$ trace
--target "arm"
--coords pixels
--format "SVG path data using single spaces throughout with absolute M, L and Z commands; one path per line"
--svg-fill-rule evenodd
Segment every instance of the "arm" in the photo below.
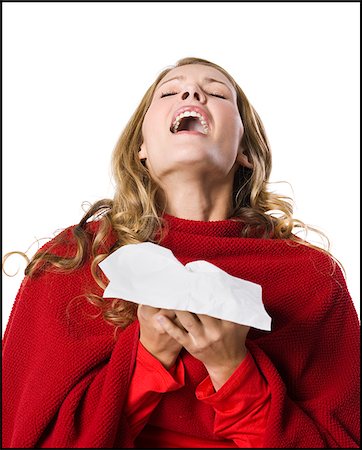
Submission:
M 44 270 L 33 278 L 25 277 L 17 294 L 2 342 L 2 410 L 3 447 L 15 448 L 56 447 L 109 448 L 115 445 L 122 447 L 132 446 L 128 431 L 123 408 L 136 353 L 139 333 L 139 324 L 137 320 L 115 336 L 113 328 L 100 317 L 98 310 L 85 299 L 85 292 L 102 295 L 102 291 L 92 278 L 89 261 L 82 268 L 67 272 Z M 55 255 L 69 255 L 76 250 L 71 226 L 42 247 L 39 251 L 51 250 Z
M 132 447 L 133 443 L 124 411 L 127 392 L 135 360 L 140 330 L 138 319 L 123 331 L 119 329 L 116 338 L 113 329 L 99 314 L 99 310 L 85 300 L 85 294 L 90 292 L 101 296 L 103 292 L 95 282 L 90 271 L 90 261 L 81 268 L 68 272 L 44 271 L 33 278 L 25 277 L 19 290 L 2 340 L 3 412 L 3 447 L 32 448 L 36 447 L 93 448 Z M 46 244 L 40 251 L 52 248 L 52 253 L 59 255 L 69 254 L 76 251 L 71 227 L 58 235 L 56 239 Z
M 272 333 L 254 333 L 255 337 L 245 340 L 245 346 L 252 356 L 270 391 L 270 405 L 264 433 L 263 446 L 281 448 L 359 448 L 359 393 L 359 325 L 357 316 L 341 273 L 337 268 L 334 279 L 330 277 L 330 282 L 320 281 L 318 295 L 302 311 L 298 304 L 291 305 L 295 310 L 284 311 L 291 318 L 283 322 L 280 318 Z M 160 323 L 170 335 L 183 344 L 188 351 L 203 362 L 209 373 L 216 392 L 227 380 L 227 372 L 232 370 L 233 364 L 226 365 L 220 360 L 220 371 L 217 375 L 217 357 L 230 354 L 230 339 L 222 339 L 196 319 L 182 313 L 177 312 L 184 327 L 189 330 L 187 334 L 165 319 Z M 218 347 L 224 341 L 229 343 L 226 353 Z M 235 355 L 244 342 L 239 341 Z M 213 354 L 209 354 L 212 349 L 217 350 Z M 210 342 L 207 346 L 205 339 Z
M 265 380 L 258 369 L 250 353 L 246 357 L 240 365 L 220 389 L 216 393 L 209 376 L 196 388 L 196 395 L 199 400 L 212 406 L 215 411 L 215 415 L 214 430 L 215 434 L 226 439 L 233 440 L 238 447 L 243 448 L 259 448 L 262 446 L 270 405 L 270 390 Z
M 147 422 L 149 417 L 160 401 L 163 393 L 173 391 L 178 389 L 184 385 L 184 367 L 181 359 L 178 359 L 176 363 L 168 370 L 155 358 L 142 345 L 139 341 L 136 363 L 129 388 L 125 410 L 131 433 L 133 439 L 135 439 Z
M 33 279 L 26 278 L 18 293 L 3 342 L 3 414 L 3 446 L 12 448 L 57 447 L 71 448 L 76 447 L 92 448 L 97 447 L 112 447 L 119 431 L 118 442 L 126 446 L 133 444 L 128 438 L 127 426 L 124 420 L 123 407 L 135 355 L 139 329 L 137 320 L 115 339 L 111 327 L 100 318 L 94 319 L 95 309 L 86 301 L 71 302 L 83 289 L 82 283 L 90 282 L 91 278 L 87 272 L 68 274 L 44 274 Z

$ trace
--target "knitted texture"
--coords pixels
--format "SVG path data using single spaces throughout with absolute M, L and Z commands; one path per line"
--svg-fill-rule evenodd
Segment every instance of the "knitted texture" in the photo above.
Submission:
M 232 275 L 262 285 L 264 306 L 272 319 L 272 332 L 250 329 L 246 344 L 271 390 L 271 404 L 264 442 L 264 448 L 359 448 L 359 322 L 342 273 L 327 254 L 287 240 L 247 238 L 239 237 L 243 224 L 232 220 L 211 222 L 191 221 L 165 215 L 170 229 L 161 244 L 172 251 L 182 264 L 196 260 L 206 260 Z M 45 272 L 33 278 L 25 277 L 17 295 L 3 339 L 3 447 L 104 448 L 130 448 L 135 445 L 130 440 L 123 408 L 134 364 L 139 334 L 139 325 L 137 319 L 114 339 L 114 329 L 97 314 L 98 310 L 81 297 L 86 293 L 103 293 L 91 276 L 89 260 L 83 267 L 71 272 Z M 212 439 L 213 415 L 207 410 L 197 417 L 187 405 L 191 398 L 181 398 L 176 391 L 167 395 L 153 413 L 165 423 L 165 427 L 188 434 Z M 187 354 L 184 359 L 189 383 L 194 386 L 206 373 L 200 362 Z M 53 252 L 70 255 L 75 250 L 71 227 L 61 234 L 62 241 Z

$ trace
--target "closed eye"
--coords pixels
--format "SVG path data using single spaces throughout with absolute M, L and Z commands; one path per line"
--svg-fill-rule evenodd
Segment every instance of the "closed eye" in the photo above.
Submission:
M 212 93 L 209 94 L 209 95 L 220 98 L 225 99 L 226 99 L 226 97 L 220 94 Z
M 175 95 L 178 93 L 176 92 L 172 92 L 168 93 L 163 93 L 161 94 L 161 98 L 169 96 Z
M 161 98 L 168 97 L 168 96 L 177 95 L 177 92 L 171 92 L 167 93 L 163 93 L 161 94 Z M 226 97 L 220 94 L 213 93 L 209 93 L 209 95 L 219 98 L 224 99 L 226 99 Z

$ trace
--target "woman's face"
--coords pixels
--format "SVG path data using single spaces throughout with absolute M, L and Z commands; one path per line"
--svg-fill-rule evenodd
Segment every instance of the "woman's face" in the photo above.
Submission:
M 236 92 L 231 83 L 222 73 L 215 68 L 200 64 L 193 64 L 179 67 L 171 70 L 159 83 L 156 89 L 150 106 L 146 114 L 142 128 L 143 140 L 139 154 L 140 159 L 147 158 L 147 166 L 153 178 L 160 181 L 171 174 L 186 170 L 189 176 L 207 174 L 225 178 L 239 164 L 251 167 L 240 147 L 244 129 L 237 106 Z

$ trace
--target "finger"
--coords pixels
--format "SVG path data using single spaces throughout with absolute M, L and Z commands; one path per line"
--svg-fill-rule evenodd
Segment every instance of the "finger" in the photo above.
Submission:
M 182 311 L 176 310 L 175 312 L 178 319 L 187 332 L 191 333 L 194 337 L 196 337 L 202 333 L 203 331 L 202 323 L 200 321 L 197 315 L 188 311 Z
M 167 309 L 161 309 L 157 311 L 157 312 L 163 316 L 168 318 L 175 323 L 177 323 L 177 318 L 175 312 L 175 311 Z M 164 334 L 166 333 L 164 329 L 161 326 L 157 319 L 158 316 L 154 315 L 148 320 L 151 320 L 154 325 L 155 329 L 161 333 Z M 182 330 L 182 325 L 180 327 Z
M 207 330 L 218 330 L 222 329 L 226 331 L 226 330 L 230 330 L 234 329 L 239 331 L 239 332 L 246 328 L 245 327 L 245 326 L 239 324 L 228 320 L 221 319 L 206 315 L 201 314 L 200 313 L 199 318 L 202 323 Z M 246 332 L 248 331 L 247 329 Z
M 171 320 L 181 329 L 187 332 L 177 317 L 176 314 L 175 310 L 166 309 L 162 309 L 158 312 L 164 316 L 168 317 Z
M 198 317 L 200 321 L 206 328 L 218 326 L 217 327 L 221 326 L 224 321 L 218 318 L 213 317 L 208 315 L 203 314 L 199 314 Z
M 159 313 L 173 320 L 176 318 L 176 314 L 174 310 L 166 309 L 164 309 L 164 308 L 160 310 Z
M 160 326 L 167 334 L 173 338 L 179 343 L 184 346 L 188 341 L 188 333 L 180 328 L 172 321 L 168 318 L 162 315 L 157 315 L 155 318 L 157 322 L 158 322 Z
M 173 318 L 173 322 L 182 330 L 186 332 L 188 331 L 183 327 L 183 326 L 177 317 L 176 315 L 174 320 Z
M 160 308 L 156 308 L 146 305 L 140 304 L 138 307 L 138 315 L 141 315 L 142 318 L 147 320 L 148 319 L 152 317 L 155 314 L 160 311 Z

